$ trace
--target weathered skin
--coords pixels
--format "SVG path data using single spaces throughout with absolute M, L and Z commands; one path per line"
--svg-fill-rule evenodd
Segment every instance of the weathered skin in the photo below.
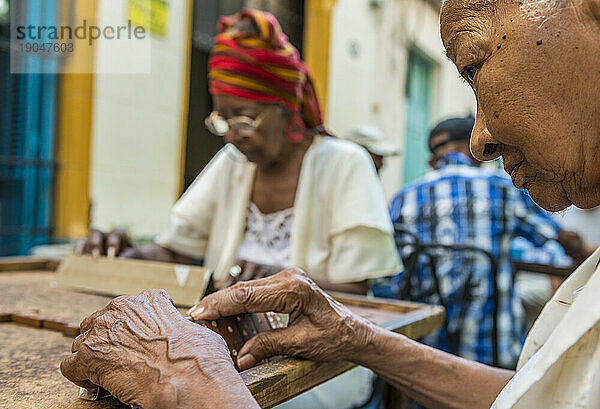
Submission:
M 254 407 L 242 402 L 253 402 L 252 398 L 234 367 L 224 340 L 215 332 L 188 321 L 175 309 L 168 294 L 162 290 L 147 290 L 137 296 L 117 297 L 105 307 L 81 321 L 82 334 L 75 339 L 72 348 L 73 354 L 64 359 L 60 366 L 62 374 L 77 385 L 92 389 L 99 384 L 122 402 L 146 408 L 175 408 Z
M 271 277 L 248 282 L 240 282 L 231 287 L 205 298 L 188 312 L 196 320 L 207 320 L 249 312 L 265 312 L 272 311 L 290 314 L 290 320 L 287 328 L 260 333 L 246 343 L 239 353 L 238 366 L 243 370 L 266 358 L 277 355 L 286 354 L 324 361 L 342 359 L 350 359 L 369 344 L 373 326 L 370 322 L 356 315 L 323 291 L 301 269 L 289 268 Z
M 478 160 L 490 160 L 502 155 L 505 169 L 512 177 L 515 186 L 527 189 L 538 204 L 551 211 L 561 210 L 573 203 L 586 209 L 600 204 L 600 167 L 596 165 L 600 159 L 600 103 L 598 86 L 600 79 L 600 28 L 597 10 L 600 4 L 598 0 L 556 1 L 522 1 L 446 0 L 441 13 L 441 34 L 448 56 L 473 89 L 477 98 L 477 115 L 471 141 L 471 150 Z
M 246 343 L 238 355 L 238 364 L 241 369 L 250 367 L 256 362 L 273 355 L 290 355 L 324 361 L 340 359 L 350 360 L 374 370 L 395 386 L 432 408 L 480 408 L 488 407 L 502 387 L 512 377 L 512 372 L 489 367 L 441 352 L 410 340 L 406 337 L 383 330 L 351 312 L 320 289 L 305 273 L 298 269 L 287 269 L 269 278 L 248 282 L 242 282 L 206 297 L 189 312 L 194 319 L 205 320 L 247 312 L 275 311 L 290 314 L 290 322 L 287 328 L 260 333 Z

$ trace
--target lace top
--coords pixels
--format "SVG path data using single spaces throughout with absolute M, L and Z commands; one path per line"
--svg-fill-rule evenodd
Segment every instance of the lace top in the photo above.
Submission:
M 290 236 L 292 228 L 293 216 L 293 208 L 290 208 L 267 214 L 263 214 L 254 203 L 250 202 L 247 213 L 246 220 L 246 229 L 244 238 L 238 249 L 237 259 L 249 261 L 261 264 L 284 267 L 289 265 L 290 261 Z

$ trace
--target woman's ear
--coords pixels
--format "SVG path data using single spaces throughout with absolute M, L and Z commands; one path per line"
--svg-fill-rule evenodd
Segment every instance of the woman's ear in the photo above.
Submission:
M 436 164 L 437 160 L 435 159 L 438 159 L 433 156 L 435 155 L 431 155 L 428 161 L 429 167 L 434 170 L 436 169 Z
M 293 143 L 298 143 L 303 140 L 306 129 L 306 127 L 301 115 L 302 114 L 296 113 L 292 113 L 290 119 L 287 123 L 285 131 L 285 135 L 288 140 Z

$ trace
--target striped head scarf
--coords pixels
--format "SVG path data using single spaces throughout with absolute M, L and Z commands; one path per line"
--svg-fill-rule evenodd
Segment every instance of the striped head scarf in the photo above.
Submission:
M 300 58 L 298 51 L 288 40 L 275 17 L 267 12 L 249 9 L 244 9 L 236 15 L 220 17 L 217 28 L 218 33 L 209 63 L 209 90 L 212 95 L 226 94 L 250 100 L 283 105 L 292 113 L 291 124 L 286 131 L 287 138 L 294 143 L 302 139 L 306 128 L 313 129 L 320 133 L 326 133 L 322 123 L 322 116 L 308 69 Z M 258 31 L 258 35 L 246 32 L 230 31 L 234 24 L 244 19 L 248 19 L 253 22 Z

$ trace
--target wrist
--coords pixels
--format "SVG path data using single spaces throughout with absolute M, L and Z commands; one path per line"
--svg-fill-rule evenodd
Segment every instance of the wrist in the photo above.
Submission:
M 398 347 L 399 338 L 406 339 L 404 336 L 389 331 L 369 322 L 362 331 L 366 331 L 364 337 L 364 341 L 359 345 L 355 356 L 351 359 L 353 362 L 362 366 L 369 367 L 377 366 L 379 362 L 389 360 L 389 348 L 391 343 Z
M 347 357 L 344 358 L 353 362 L 358 363 L 363 361 L 364 357 L 377 353 L 380 334 L 380 328 L 371 322 L 361 317 L 357 317 L 354 325 L 355 329 L 355 333 L 353 339 L 353 344 Z
M 208 378 L 206 372 L 199 376 L 188 376 L 169 382 L 175 390 L 176 401 L 168 405 L 160 407 L 171 407 L 179 409 L 202 408 L 212 408 L 235 409 L 242 407 L 247 408 L 259 408 L 239 374 L 232 365 L 232 367 L 215 372 L 211 371 L 211 375 Z

